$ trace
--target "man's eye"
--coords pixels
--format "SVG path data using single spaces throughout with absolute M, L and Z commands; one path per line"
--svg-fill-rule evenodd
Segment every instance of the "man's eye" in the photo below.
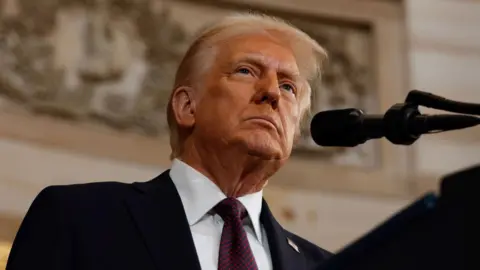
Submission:
M 252 73 L 251 72 L 249 69 L 245 68 L 240 68 L 235 72 L 242 74 L 248 75 Z
M 292 87 L 292 85 L 287 83 L 288 84 L 281 84 L 280 87 L 285 90 L 290 92 L 295 93 L 295 89 L 293 85 Z

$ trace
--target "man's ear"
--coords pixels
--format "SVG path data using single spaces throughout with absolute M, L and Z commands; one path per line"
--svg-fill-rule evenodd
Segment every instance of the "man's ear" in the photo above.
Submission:
M 185 128 L 190 128 L 194 126 L 195 122 L 195 114 L 196 102 L 194 94 L 194 90 L 192 87 L 184 86 L 180 86 L 174 90 L 172 97 L 172 108 L 174 116 L 178 125 Z

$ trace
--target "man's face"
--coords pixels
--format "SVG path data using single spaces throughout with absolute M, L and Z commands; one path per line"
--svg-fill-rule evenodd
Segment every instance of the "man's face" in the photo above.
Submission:
M 299 99 L 302 86 L 296 61 L 290 48 L 273 35 L 261 34 L 250 34 L 230 38 L 218 44 L 216 58 L 210 70 L 206 72 L 203 81 L 203 89 L 199 89 L 201 96 L 196 106 L 194 136 L 201 136 L 203 141 L 212 139 L 212 143 L 220 142 L 226 145 L 236 145 L 244 148 L 249 154 L 265 159 L 287 159 L 290 155 L 295 135 L 298 128 L 300 114 Z

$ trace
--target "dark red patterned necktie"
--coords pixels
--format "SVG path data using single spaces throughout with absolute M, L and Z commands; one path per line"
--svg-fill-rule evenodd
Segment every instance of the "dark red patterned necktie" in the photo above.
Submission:
M 215 212 L 223 218 L 224 222 L 219 250 L 218 269 L 221 270 L 258 270 L 256 262 L 248 241 L 246 233 L 244 229 L 242 220 L 247 214 L 245 209 L 241 203 L 235 198 L 226 198 L 214 207 Z

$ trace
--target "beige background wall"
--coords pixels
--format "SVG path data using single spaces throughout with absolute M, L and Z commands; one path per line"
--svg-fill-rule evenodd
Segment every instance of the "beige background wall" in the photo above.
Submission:
M 480 2 L 463 0 L 407 0 L 405 4 L 408 39 L 408 52 L 407 81 L 408 89 L 417 88 L 460 100 L 467 100 L 480 103 L 480 33 L 477 29 L 480 24 Z M 127 182 L 148 180 L 163 170 L 161 166 L 143 165 L 132 162 L 121 162 L 106 158 L 98 158 L 9 139 L 0 139 L 0 228 L 7 225 L 1 221 L 2 212 L 5 217 L 22 217 L 35 195 L 46 185 L 98 181 L 118 181 Z M 334 251 L 371 229 L 375 225 L 412 201 L 414 197 L 388 197 L 372 194 L 368 196 L 349 192 L 337 192 L 296 188 L 294 184 L 287 187 L 273 184 L 266 190 L 266 197 L 270 202 L 275 213 L 286 227 L 308 238 L 327 249 Z M 480 138 L 478 130 L 471 130 L 448 136 L 435 135 L 430 138 L 425 137 L 416 143 L 411 161 L 418 173 L 427 175 L 430 180 L 432 175 L 438 175 L 480 161 Z M 335 178 L 335 175 L 324 176 L 321 171 L 310 171 L 313 177 L 322 182 L 322 177 Z M 0 235 L 6 240 L 11 240 L 11 235 Z M 422 183 L 428 188 L 432 187 L 432 182 Z M 386 88 L 380 91 L 390 91 Z
M 445 97 L 461 101 L 480 103 L 480 32 L 477 28 L 480 24 L 480 2 L 464 0 L 412 0 L 406 2 L 410 40 L 410 83 L 411 87 L 435 93 Z M 427 173 L 443 174 L 456 169 L 480 162 L 480 128 L 476 128 L 466 131 L 462 131 L 430 136 L 424 136 L 416 146 L 417 168 L 420 172 Z

